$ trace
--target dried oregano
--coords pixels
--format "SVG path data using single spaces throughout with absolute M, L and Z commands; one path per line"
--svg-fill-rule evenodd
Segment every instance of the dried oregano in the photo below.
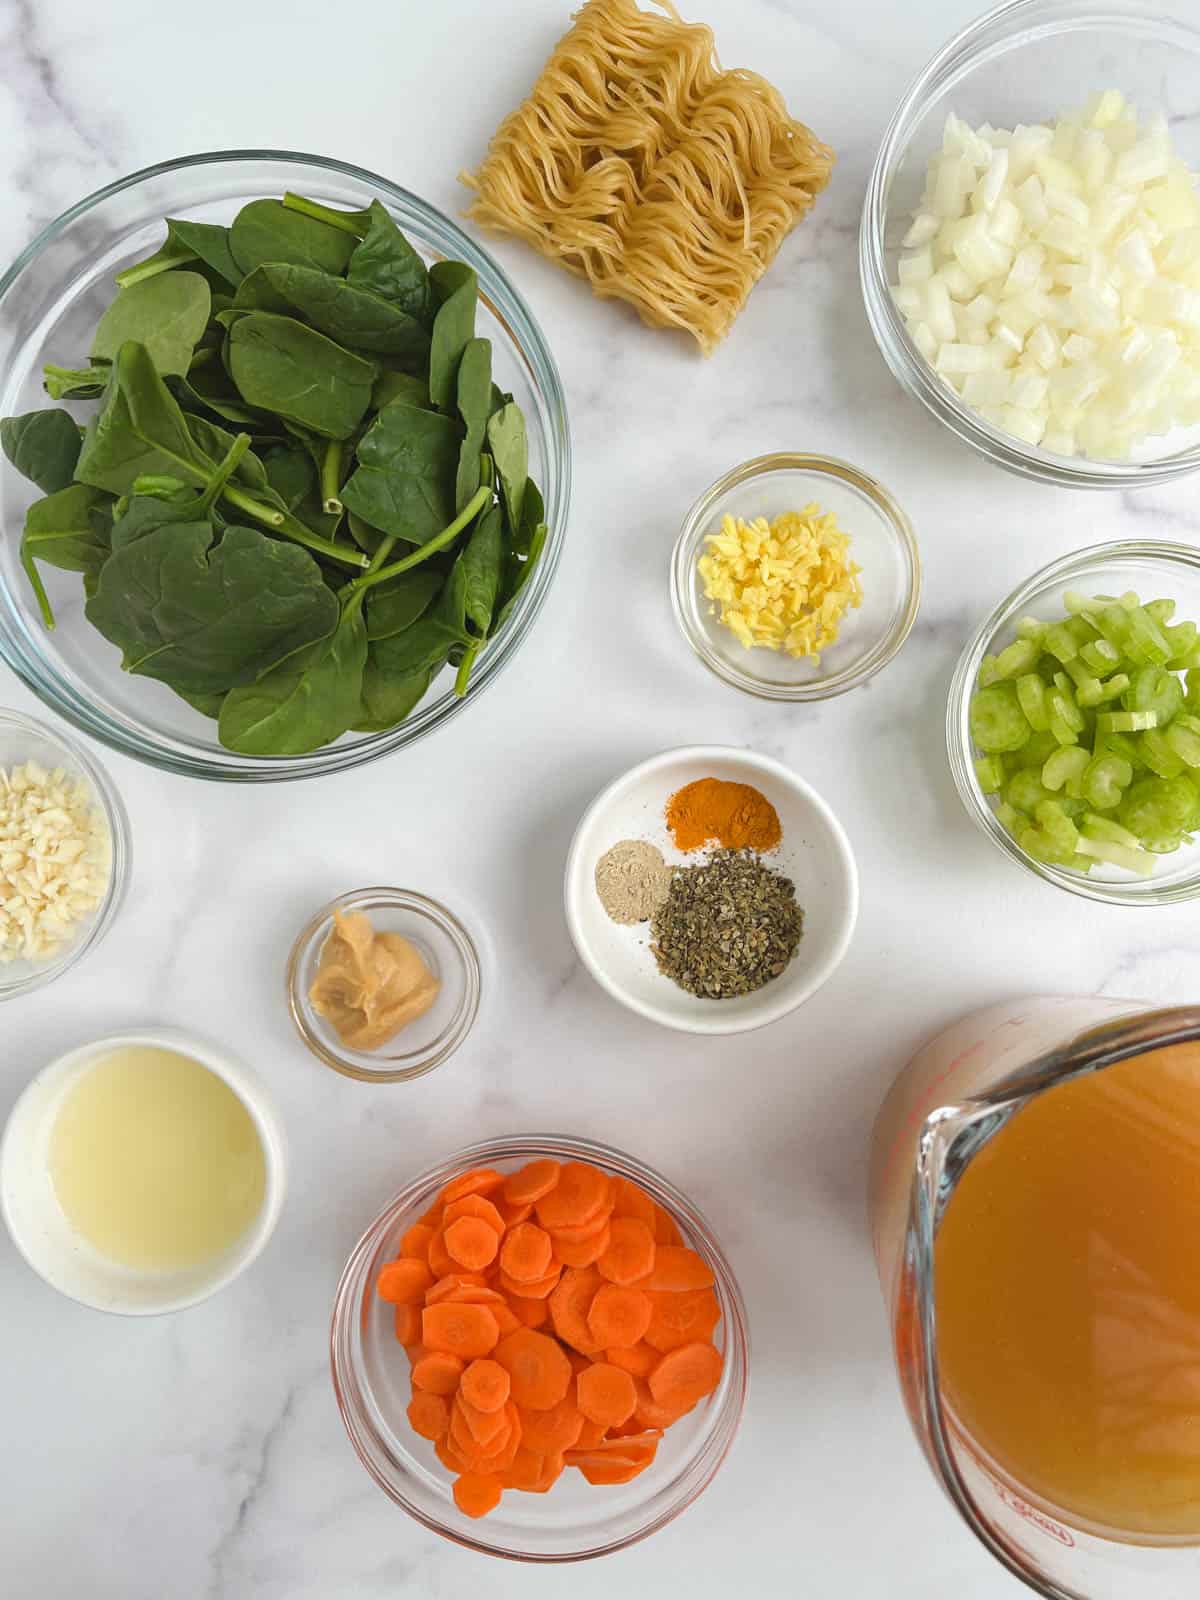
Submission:
M 782 973 L 794 954 L 801 937 L 803 918 L 791 880 L 770 868 L 752 851 L 718 850 L 701 864 L 675 870 L 667 898 L 652 920 L 653 951 L 661 971 L 686 990 L 701 997 L 719 999 L 751 993 Z

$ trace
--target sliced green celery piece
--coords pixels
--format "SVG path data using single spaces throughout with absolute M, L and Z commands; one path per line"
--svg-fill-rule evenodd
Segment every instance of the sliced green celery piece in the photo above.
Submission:
M 1196 665 L 1187 669 L 1185 673 L 1186 690 L 1185 695 L 1186 703 L 1191 710 L 1195 711 L 1200 710 L 1200 662 Z
M 1004 757 L 1007 770 L 1011 772 L 1028 767 L 1035 767 L 1039 770 L 1049 756 L 1061 746 L 1048 729 L 1033 732 L 1028 741 L 1020 750 Z
M 1188 776 L 1169 779 L 1155 777 L 1138 780 L 1127 792 L 1118 810 L 1118 820 L 1138 837 L 1143 846 L 1149 849 L 1160 848 L 1193 824 L 1200 801 L 1200 790 Z
M 1087 675 L 1076 680 L 1075 695 L 1077 704 L 1082 708 L 1093 708 L 1113 697 L 1112 693 L 1106 693 L 1105 685 L 1097 678 Z
M 1097 730 L 1093 746 L 1093 756 L 1098 759 L 1105 755 L 1118 755 L 1130 764 L 1135 773 L 1145 769 L 1146 765 L 1138 737 Z
M 1083 774 L 1082 787 L 1083 796 L 1095 810 L 1101 811 L 1115 808 L 1119 804 L 1125 789 L 1133 782 L 1133 768 L 1129 762 L 1117 755 L 1102 755 L 1092 760 Z
M 1160 778 L 1171 779 L 1181 776 L 1186 764 L 1161 731 L 1156 728 L 1145 731 L 1138 736 L 1138 743 L 1144 765 Z
M 1006 801 L 1000 801 L 995 808 L 995 815 L 1002 825 L 1009 833 L 1014 835 L 1029 824 L 1029 819 L 1020 811 Z
M 1024 616 L 1017 621 L 1016 632 L 1019 639 L 1029 640 L 1039 645 L 1047 625 L 1038 619 L 1031 616 Z
M 1186 666 L 1191 664 L 1189 658 L 1200 642 L 1200 630 L 1194 622 L 1185 621 L 1178 624 L 1166 627 L 1165 632 L 1171 652 L 1171 658 L 1168 663 L 1169 668 L 1174 671 L 1182 670 Z
M 1015 687 L 1006 681 L 980 689 L 971 698 L 969 709 L 969 724 L 972 740 L 981 751 L 988 754 L 1017 750 L 1027 741 L 1032 730 L 1018 702 Z
M 1172 621 L 1176 608 L 1176 603 L 1174 599 L 1159 598 L 1145 602 L 1142 608 L 1150 617 L 1160 624 L 1168 624 Z
M 1015 686 L 1019 705 L 1034 732 L 1043 732 L 1048 730 L 1050 713 L 1044 681 L 1035 672 L 1029 672 L 1017 678 Z
M 1105 640 L 1116 649 L 1121 656 L 1130 656 L 1132 643 L 1127 614 L 1123 607 L 1112 603 L 1093 615 L 1096 625 Z
M 1097 630 L 1086 615 L 1073 615 L 1067 617 L 1062 624 L 1080 647 L 1097 639 L 1099 635 Z
M 1056 623 L 1048 626 L 1045 631 L 1042 642 L 1043 649 L 1062 663 L 1072 660 L 1079 652 L 1079 643 L 1063 623 Z
M 1161 625 L 1140 606 L 1128 612 L 1128 621 L 1131 643 L 1140 654 L 1140 658 L 1149 664 L 1165 665 L 1172 653 L 1166 636 Z
M 1042 770 L 1042 782 L 1050 791 L 1058 791 L 1066 788 L 1072 798 L 1079 798 L 1082 793 L 1080 782 L 1090 763 L 1089 753 L 1079 745 L 1059 749 L 1046 760 Z
M 1155 864 L 1153 856 L 1141 850 L 1124 846 L 1114 842 L 1098 839 L 1084 834 L 1079 837 L 1078 852 L 1126 869 L 1141 876 L 1153 875 Z
M 1119 698 L 1129 686 L 1131 679 L 1124 673 L 1117 673 L 1103 683 L 1097 681 L 1097 689 L 1093 692 L 1086 692 L 1081 687 L 1077 692 L 1077 702 L 1082 706 L 1093 708 Z
M 1052 711 L 1050 719 L 1050 730 L 1058 744 L 1065 747 L 1079 743 L 1079 731 L 1065 720 L 1056 712 Z
M 1035 816 L 1038 827 L 1056 850 L 1068 856 L 1074 854 L 1079 835 L 1074 823 L 1060 804 L 1055 800 L 1040 802 L 1036 809 Z
M 1134 733 L 1156 728 L 1158 724 L 1157 712 L 1152 711 L 1122 711 L 1118 712 L 1102 712 L 1097 715 L 1097 727 L 1101 732 Z
M 1130 849 L 1140 849 L 1140 840 L 1136 835 L 1111 819 L 1088 812 L 1082 822 L 1080 831 L 1091 838 L 1107 840 Z
M 977 687 L 981 689 L 989 687 L 997 680 L 998 674 L 996 665 L 997 659 L 994 654 L 985 654 L 982 659 L 977 677 Z
M 989 755 L 976 758 L 973 764 L 975 776 L 983 793 L 988 794 L 997 793 L 1003 788 L 1005 780 L 1005 771 L 1000 757 Z
M 1037 644 L 1027 639 L 1018 639 L 1000 651 L 995 659 L 992 682 L 1014 679 L 1029 672 L 1035 664 L 1040 653 Z
M 1017 810 L 1032 816 L 1037 806 L 1043 802 L 1054 798 L 1053 793 L 1043 785 L 1040 772 L 1033 769 L 1025 769 L 1011 776 L 1006 785 L 1004 791 L 1004 799 Z
M 1121 663 L 1120 653 L 1106 639 L 1100 638 L 1081 646 L 1080 660 L 1092 674 L 1103 679 L 1116 671 Z
M 1028 826 L 1017 835 L 1017 841 L 1023 850 L 1034 859 L 1047 864 L 1069 865 L 1075 852 L 1065 851 L 1039 827 Z
M 1154 712 L 1157 718 L 1156 727 L 1164 727 L 1182 710 L 1184 702 L 1183 686 L 1177 676 L 1160 666 L 1147 666 L 1138 669 L 1122 697 L 1122 705 L 1131 712 Z
M 1200 719 L 1187 714 L 1182 714 L 1167 729 L 1164 736 L 1169 748 L 1190 768 L 1200 768 Z
M 1059 685 L 1050 693 L 1049 700 L 1052 719 L 1056 717 L 1077 734 L 1084 730 L 1086 722 L 1077 705 L 1068 683 L 1067 688 Z

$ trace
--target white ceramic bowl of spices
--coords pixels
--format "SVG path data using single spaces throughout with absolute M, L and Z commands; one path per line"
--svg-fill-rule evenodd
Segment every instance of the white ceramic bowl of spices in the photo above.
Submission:
M 564 888 L 566 918 L 578 955 L 598 983 L 618 1001 L 650 1020 L 678 1030 L 716 1035 L 747 1031 L 777 1021 L 812 996 L 837 968 L 850 942 L 859 908 L 857 870 L 848 838 L 832 810 L 808 784 L 780 762 L 736 747 L 694 746 L 665 752 L 631 769 L 601 792 L 581 820 L 568 855 Z

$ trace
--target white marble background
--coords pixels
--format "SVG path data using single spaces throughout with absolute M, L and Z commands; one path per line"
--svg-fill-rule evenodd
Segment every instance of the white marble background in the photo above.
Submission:
M 1184 994 L 1200 953 L 1196 911 L 1091 907 L 1022 875 L 979 836 L 953 793 L 941 741 L 944 698 L 954 660 L 977 617 L 1043 561 L 1103 536 L 1196 533 L 1195 486 L 1091 498 L 1029 485 L 979 463 L 901 395 L 875 351 L 859 301 L 854 246 L 862 189 L 882 127 L 913 72 L 977 7 L 973 0 L 704 0 L 726 62 L 764 69 L 841 157 L 832 188 L 780 256 L 722 351 L 703 364 L 680 338 L 650 332 L 513 243 L 494 246 L 540 317 L 561 365 L 572 411 L 577 492 L 565 557 L 551 603 L 526 649 L 476 710 L 412 752 L 344 777 L 284 788 L 203 787 L 110 758 L 133 817 L 137 862 L 130 901 L 101 951 L 61 985 L 3 1009 L 0 1114 L 36 1068 L 65 1047 L 118 1026 L 164 1021 L 214 1032 L 264 1070 L 283 1105 L 293 1149 L 293 1190 L 276 1240 L 252 1273 L 211 1303 L 171 1319 L 111 1320 L 59 1299 L 0 1241 L 0 1382 L 4 1427 L 0 1591 L 12 1600 L 408 1600 L 611 1595 L 851 1595 L 866 1600 L 996 1600 L 1017 1594 L 944 1505 L 912 1443 L 894 1384 L 863 1218 L 865 1147 L 876 1102 L 913 1045 L 961 1011 L 1019 991 L 1100 991 L 1166 1002 Z M 636 1550 L 570 1572 L 514 1567 L 460 1551 L 409 1522 L 367 1479 L 344 1438 L 326 1373 L 325 1330 L 333 1285 L 357 1233 L 406 1175 L 475 1135 L 554 1127 L 624 1143 L 690 1189 L 724 1238 L 749 1303 L 754 1345 L 751 1400 L 735 1452 L 699 1506 Z M 464 201 L 454 178 L 526 89 L 566 20 L 568 1 L 246 0 L 238 8 L 156 0 L 3 0 L 0 10 L 0 252 L 7 256 L 64 206 L 114 176 L 171 155 L 245 144 L 316 150 L 383 172 L 451 211 Z M 864 894 L 856 942 L 835 980 L 791 1019 L 745 1039 L 696 1041 L 660 1032 L 610 1003 L 576 964 L 559 911 L 562 857 L 579 812 L 602 782 L 659 747 L 702 740 L 747 744 L 792 763 L 836 805 L 858 850 Z M 713 477 L 747 455 L 792 446 L 857 460 L 891 486 L 914 519 L 928 564 L 925 608 L 904 654 L 868 688 L 816 710 L 761 706 L 715 683 L 680 643 L 669 613 L 665 563 L 683 510 Z M 485 1012 L 453 1065 L 413 1087 L 368 1089 L 322 1071 L 292 1037 L 282 1001 L 282 963 L 301 918 L 342 888 L 387 879 L 446 897 L 482 935 L 487 960 Z M 32 699 L 6 674 L 0 702 L 34 710 Z

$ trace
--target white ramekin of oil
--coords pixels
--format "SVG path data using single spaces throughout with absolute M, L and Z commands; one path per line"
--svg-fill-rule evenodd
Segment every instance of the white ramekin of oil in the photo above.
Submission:
M 88 1306 L 130 1316 L 176 1311 L 209 1297 L 243 1271 L 264 1247 L 280 1215 L 285 1189 L 285 1146 L 281 1122 L 261 1081 L 248 1067 L 204 1040 L 172 1029 L 113 1035 L 75 1049 L 38 1073 L 15 1104 L 0 1143 L 0 1210 L 17 1247 L 33 1269 L 57 1290 Z

